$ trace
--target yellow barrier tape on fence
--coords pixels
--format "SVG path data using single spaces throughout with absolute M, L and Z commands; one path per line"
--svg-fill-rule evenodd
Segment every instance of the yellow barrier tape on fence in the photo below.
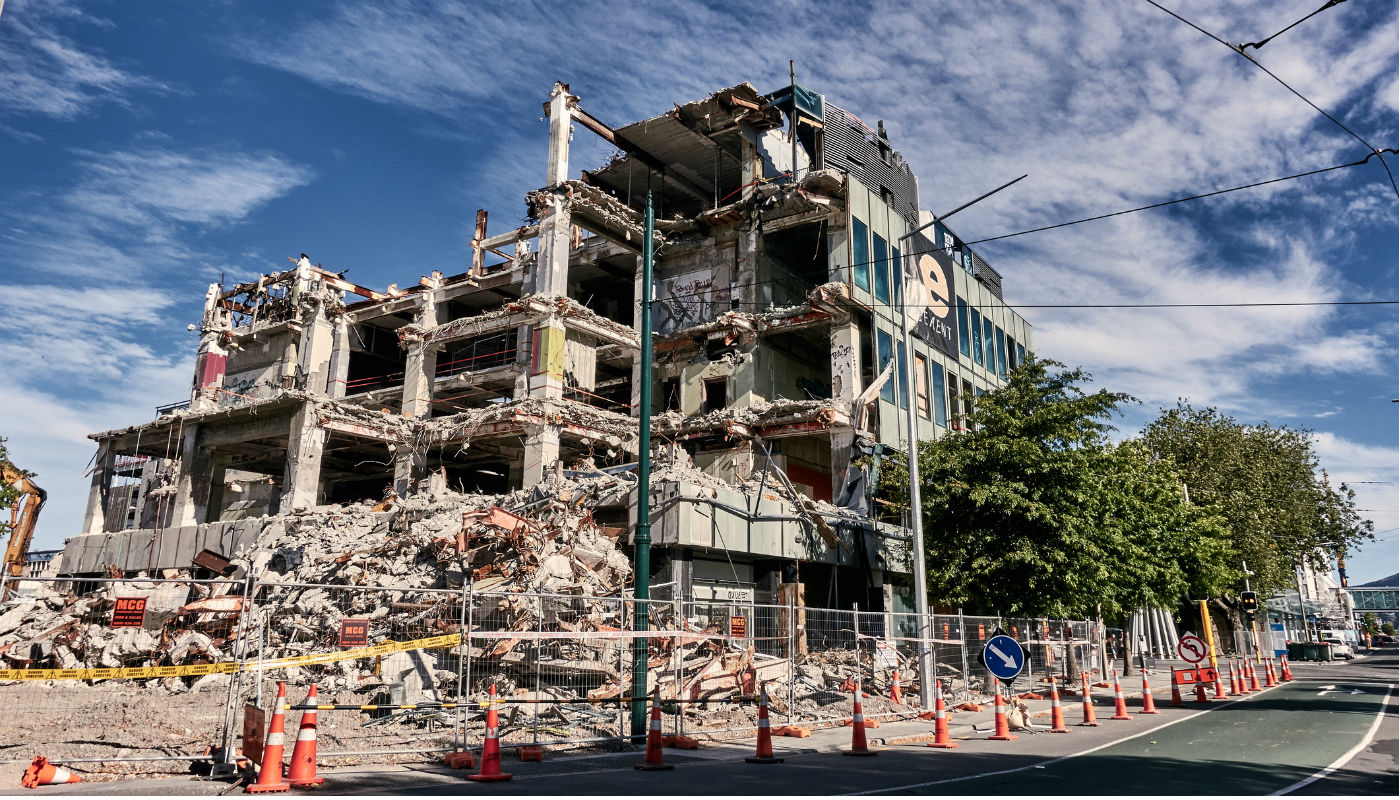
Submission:
M 239 662 L 223 662 L 213 664 L 147 667 L 55 669 L 0 669 L 0 680 L 91 680 L 136 679 L 190 676 L 240 672 Z M 339 651 L 242 663 L 241 670 L 270 669 L 357 659 L 419 649 L 428 649 L 459 645 L 461 641 L 461 634 L 448 634 L 408 641 L 391 642 Z

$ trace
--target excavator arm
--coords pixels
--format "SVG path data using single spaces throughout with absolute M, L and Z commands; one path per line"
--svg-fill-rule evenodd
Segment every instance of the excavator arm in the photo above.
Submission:
M 10 535 L 4 556 L 3 567 L 9 575 L 17 577 L 21 575 L 39 513 L 47 499 L 47 492 L 36 485 L 21 471 L 8 462 L 0 462 L 0 475 L 5 483 L 15 487 L 22 494 L 11 508 Z

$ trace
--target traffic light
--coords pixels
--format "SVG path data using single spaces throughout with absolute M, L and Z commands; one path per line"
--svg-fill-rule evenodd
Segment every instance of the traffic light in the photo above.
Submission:
M 1258 605 L 1256 592 L 1248 591 L 1240 594 L 1240 601 L 1242 610 L 1251 613 L 1257 610 Z

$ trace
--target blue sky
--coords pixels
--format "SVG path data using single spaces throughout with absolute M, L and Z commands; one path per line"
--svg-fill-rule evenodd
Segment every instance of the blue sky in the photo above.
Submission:
M 35 546 L 55 547 L 80 528 L 91 445 L 85 434 L 151 419 L 154 406 L 186 398 L 204 286 L 279 269 L 298 252 L 371 288 L 466 268 L 475 209 L 488 208 L 493 232 L 520 224 L 524 192 L 544 183 L 547 128 L 541 107 L 554 80 L 566 81 L 592 115 L 618 125 L 746 80 L 766 92 L 785 84 L 794 57 L 802 82 L 870 122 L 881 119 L 919 177 L 923 207 L 941 213 L 1023 172 L 1028 179 L 955 217 L 953 227 L 968 241 L 1361 159 L 1366 148 L 1243 59 L 1144 2 L 828 3 L 663 3 L 233 2 L 8 0 L 0 14 L 0 427 L 14 458 L 51 491 Z M 1261 309 L 1027 309 L 1040 355 L 1087 368 L 1102 385 L 1141 398 L 1120 423 L 1127 434 L 1180 397 L 1221 408 L 1239 419 L 1310 428 L 1332 478 L 1352 482 L 1380 540 L 1349 560 L 1357 583 L 1397 570 L 1397 316 L 1395 306 L 1311 306 Z M 1011 304 L 1387 300 L 1397 297 L 1397 198 L 1375 158 L 1368 165 L 1163 209 L 980 245 L 979 252 L 1004 275 Z M 1397 24 L 1395 3 L 1354 0 L 1319 14 L 1256 52 L 1259 61 L 1378 148 L 1397 146 Z M 1317 0 L 1239 3 L 1177 0 L 1166 5 L 1231 42 L 1257 41 L 1317 8 Z M 611 150 L 581 129 L 574 137 L 573 170 L 599 166 Z

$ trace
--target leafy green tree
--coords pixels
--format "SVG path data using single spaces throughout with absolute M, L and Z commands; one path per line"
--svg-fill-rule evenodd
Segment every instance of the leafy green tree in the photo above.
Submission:
M 1391 622 L 1386 622 L 1381 624 L 1381 631 L 1386 635 L 1392 636 L 1396 635 L 1396 628 Z
M 1186 573 L 1203 580 L 1222 573 L 1223 527 L 1208 511 L 1184 503 L 1179 476 L 1136 443 L 1110 444 L 1111 417 L 1128 396 L 1103 390 L 1087 394 L 1077 386 L 1090 376 L 1053 361 L 1030 360 L 1011 375 L 1006 386 L 966 402 L 972 407 L 964 419 L 971 431 L 920 443 L 921 491 L 931 600 L 1011 615 L 1092 616 L 1097 611 L 1112 618 L 1143 604 L 1173 604 L 1189 590 Z M 907 471 L 900 459 L 888 459 L 881 471 L 881 493 L 895 512 L 907 510 Z
M 1248 563 L 1252 588 L 1264 597 L 1294 584 L 1294 567 L 1308 559 L 1318 569 L 1326 569 L 1318 554 L 1344 551 L 1373 538 L 1371 522 L 1361 519 L 1355 508 L 1354 492 L 1344 485 L 1334 488 L 1318 461 L 1309 431 L 1267 425 L 1244 425 L 1213 408 L 1200 409 L 1181 402 L 1145 428 L 1141 439 L 1151 454 L 1172 463 L 1185 482 L 1192 503 L 1206 507 L 1224 518 L 1228 531 L 1232 590 L 1243 588 L 1243 561 Z M 1215 584 L 1214 578 L 1192 582 L 1203 588 Z

